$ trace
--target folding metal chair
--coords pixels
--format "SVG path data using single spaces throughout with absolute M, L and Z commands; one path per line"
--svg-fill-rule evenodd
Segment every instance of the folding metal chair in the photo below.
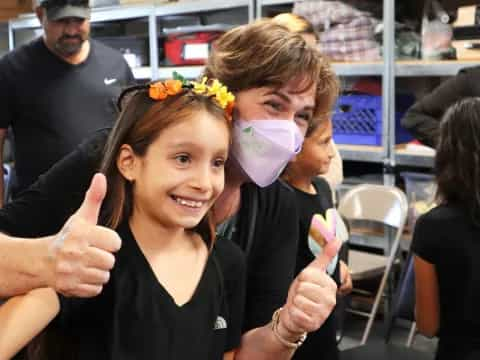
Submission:
M 399 246 L 400 240 L 407 217 L 408 205 L 407 199 L 403 191 L 395 187 L 380 185 L 364 184 L 353 187 L 345 194 L 340 201 L 338 210 L 341 215 L 349 221 L 360 220 L 374 221 L 381 224 L 390 226 L 394 230 L 393 242 L 390 248 L 389 254 L 382 256 L 359 251 L 350 250 L 348 257 L 353 281 L 363 278 L 367 278 L 382 275 L 380 284 L 376 292 L 374 302 L 370 312 L 353 311 L 358 314 L 369 318 L 362 336 L 361 345 L 365 344 L 367 340 L 374 322 L 390 272 L 394 263 Z

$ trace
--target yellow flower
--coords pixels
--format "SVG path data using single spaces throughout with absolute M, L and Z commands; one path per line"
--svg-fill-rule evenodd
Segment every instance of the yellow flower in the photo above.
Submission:
M 219 81 L 218 79 L 214 79 L 212 82 L 212 84 L 208 87 L 208 91 L 207 96 L 217 95 L 219 91 L 221 91 L 222 86 L 223 86 Z
M 197 94 L 203 94 L 207 91 L 207 87 L 206 83 L 207 81 L 207 77 L 203 77 L 201 83 L 193 81 L 190 83 L 193 84 L 194 88 L 193 87 L 193 92 Z
M 235 96 L 230 92 L 228 90 L 226 86 L 221 86 L 215 94 L 215 97 L 220 106 L 225 109 L 229 103 L 233 102 L 235 100 Z

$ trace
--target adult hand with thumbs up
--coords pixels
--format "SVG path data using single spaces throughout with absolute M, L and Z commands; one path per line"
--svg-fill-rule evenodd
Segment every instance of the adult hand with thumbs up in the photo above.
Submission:
M 330 242 L 323 248 L 323 252 L 298 274 L 290 287 L 286 303 L 280 312 L 276 331 L 280 337 L 288 341 L 294 342 L 298 340 L 303 333 L 315 331 L 320 328 L 333 309 L 336 303 L 337 286 L 333 279 L 326 273 L 326 269 L 329 264 L 336 256 L 341 246 L 341 241 L 336 239 Z
M 60 232 L 53 238 L 50 246 L 51 268 L 49 282 L 49 286 L 65 296 L 90 297 L 98 295 L 102 290 L 104 284 L 108 282 L 115 260 L 113 253 L 119 250 L 122 241 L 116 232 L 108 228 L 97 225 L 100 209 L 107 190 L 106 177 L 98 172 L 93 178 L 80 207 L 67 221 Z

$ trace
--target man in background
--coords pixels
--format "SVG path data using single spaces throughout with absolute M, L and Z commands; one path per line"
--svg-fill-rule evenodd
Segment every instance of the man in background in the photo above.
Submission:
M 116 101 L 122 87 L 134 81 L 133 74 L 121 53 L 89 38 L 90 32 L 90 13 L 89 0 L 35 0 L 35 11 L 44 31 L 42 36 L 10 52 L 0 59 L 0 148 L 2 150 L 8 127 L 12 127 L 14 140 L 16 178 L 12 188 L 13 196 L 30 185 L 56 162 L 70 152 L 91 133 L 112 124 L 117 116 Z M 0 205 L 2 205 L 4 188 L 3 177 L 0 175 Z M 0 150 L 0 164 L 3 164 L 3 152 Z

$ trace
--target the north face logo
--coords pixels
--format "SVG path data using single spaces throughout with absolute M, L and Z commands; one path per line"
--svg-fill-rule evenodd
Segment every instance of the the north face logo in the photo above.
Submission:
M 225 319 L 223 317 L 219 316 L 218 316 L 215 322 L 214 326 L 214 330 L 226 329 L 227 327 L 227 323 Z

